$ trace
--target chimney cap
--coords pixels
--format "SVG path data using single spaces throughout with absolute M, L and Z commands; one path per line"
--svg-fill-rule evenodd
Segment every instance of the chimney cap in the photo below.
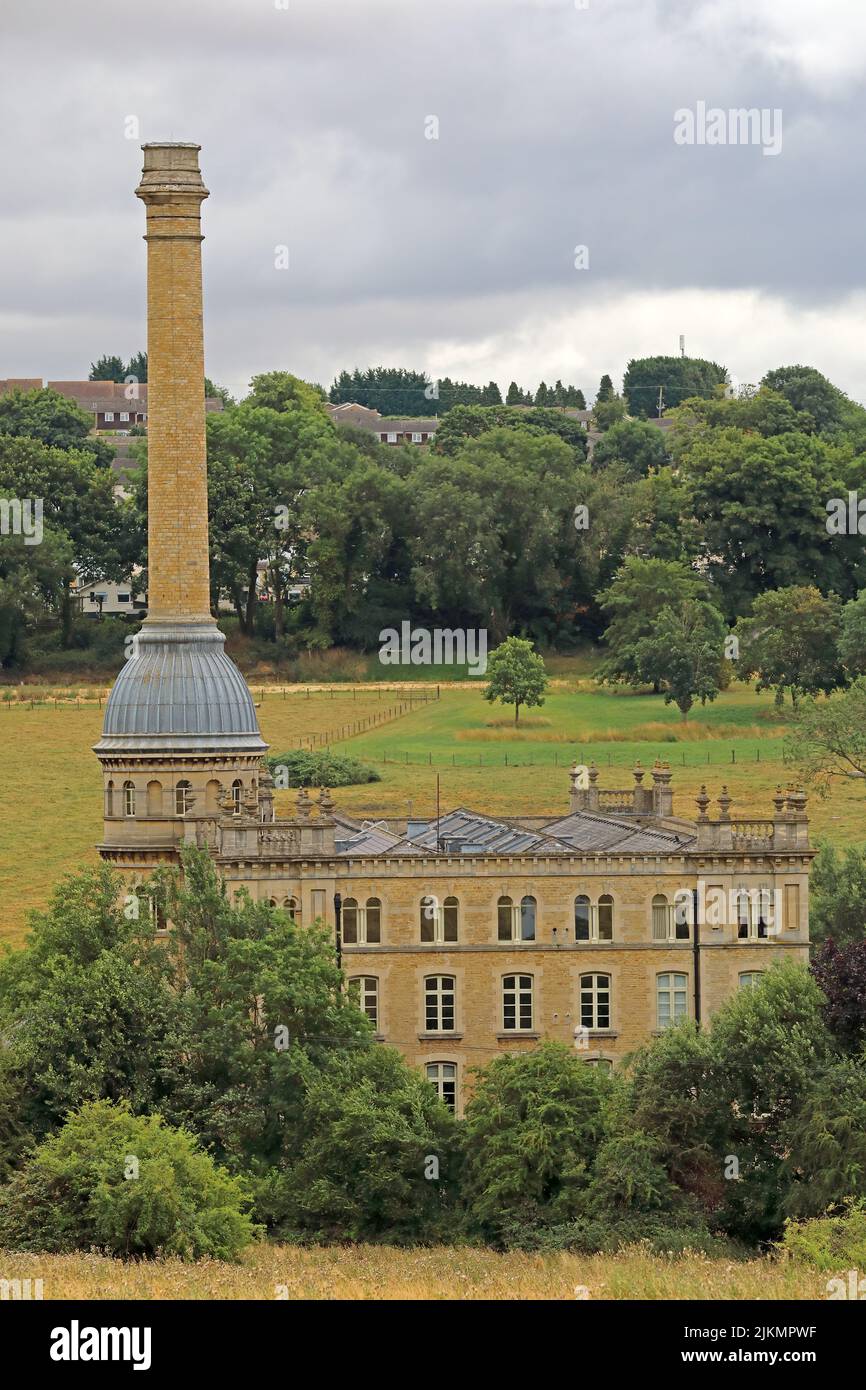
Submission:
M 144 150 L 166 148 L 178 148 L 199 150 L 203 147 L 199 144 L 192 142 L 157 141 L 143 143 L 140 148 Z

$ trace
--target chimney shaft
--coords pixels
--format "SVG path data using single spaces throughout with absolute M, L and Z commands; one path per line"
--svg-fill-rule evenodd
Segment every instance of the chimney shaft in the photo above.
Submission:
M 207 194 L 199 169 L 197 144 L 145 144 L 142 177 L 136 193 L 146 205 L 148 344 L 148 624 L 213 623 L 210 607 L 201 261 L 200 207 Z

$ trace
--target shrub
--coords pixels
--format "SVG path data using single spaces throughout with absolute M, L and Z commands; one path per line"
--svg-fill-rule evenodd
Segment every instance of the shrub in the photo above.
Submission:
M 478 1087 L 467 1105 L 463 1132 L 465 1160 L 463 1189 L 469 1228 L 494 1239 L 511 1227 L 561 1224 L 583 1212 L 592 1159 L 603 1132 L 602 1107 L 608 1084 L 606 1078 L 560 1043 L 545 1042 L 531 1052 L 499 1056 L 479 1072 Z
M 373 782 L 381 780 L 378 772 L 353 758 L 328 751 L 294 750 L 267 758 L 270 772 L 277 777 L 276 769 L 281 768 L 287 770 L 280 774 L 281 781 L 277 784 L 294 788 L 307 787 L 338 787 Z
M 790 1220 L 786 1223 L 783 1237 L 777 1248 L 793 1258 L 813 1265 L 821 1270 L 832 1271 L 850 1268 L 861 1270 L 866 1269 L 866 1203 L 859 1199 L 851 1203 L 844 1215 L 821 1217 L 799 1222 Z
M 44 1142 L 20 1171 L 0 1191 L 0 1245 L 12 1249 L 60 1253 L 94 1248 L 119 1257 L 171 1255 L 186 1259 L 205 1257 L 233 1260 L 257 1233 L 246 1212 L 247 1198 L 241 1182 L 216 1165 L 187 1131 L 170 1129 L 159 1115 L 133 1116 L 127 1105 L 98 1101 L 86 1104 L 69 1118 L 61 1131 Z
M 454 1147 L 454 1121 L 427 1080 L 409 1067 L 395 1048 L 363 1046 L 337 1051 L 324 1069 L 305 1068 L 303 1103 L 298 1135 L 292 1138 L 285 1168 L 268 1174 L 258 1192 L 258 1208 L 281 1236 L 326 1241 L 343 1240 L 414 1244 L 447 1238 L 452 1221 L 457 1156 Z
M 697 1212 L 681 1219 L 659 1213 L 631 1213 L 614 1215 L 581 1216 L 570 1222 L 547 1227 L 514 1225 L 503 1230 L 501 1241 L 508 1249 L 541 1252 L 566 1251 L 581 1254 L 614 1254 L 640 1244 L 651 1254 L 657 1255 L 693 1252 L 719 1258 L 737 1257 L 743 1253 L 743 1248 L 725 1237 L 711 1232 Z

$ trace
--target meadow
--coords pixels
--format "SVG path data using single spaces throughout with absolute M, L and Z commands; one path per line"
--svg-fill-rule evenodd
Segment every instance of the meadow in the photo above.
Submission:
M 437 774 L 442 808 L 461 805 L 495 814 L 557 815 L 568 809 L 569 764 L 597 762 L 601 788 L 631 787 L 634 762 L 649 770 L 656 758 L 668 761 L 673 772 L 674 813 L 690 817 L 702 783 L 714 798 L 725 783 L 733 799 L 733 815 L 770 816 L 773 790 L 790 782 L 796 771 L 784 761 L 788 713 L 779 714 L 770 695 L 736 684 L 711 705 L 694 709 L 686 723 L 662 697 L 600 688 L 587 675 L 556 673 L 544 707 L 524 712 L 516 729 L 511 709 L 484 701 L 478 681 L 439 685 L 439 699 L 424 700 L 420 690 L 337 685 L 293 688 L 253 687 L 262 730 L 274 753 L 312 742 L 340 748 L 377 768 L 381 782 L 337 789 L 336 802 L 352 815 L 373 817 L 435 814 Z M 92 747 L 100 733 L 102 710 L 95 698 L 90 702 L 0 702 L 0 941 L 21 943 L 29 909 L 44 906 L 61 876 L 96 858 L 94 847 L 101 834 L 101 775 Z M 866 840 L 866 800 L 855 787 L 844 787 L 825 800 L 810 798 L 811 835 L 844 844 Z M 293 795 L 285 791 L 276 798 L 279 813 L 288 813 Z
M 498 1253 L 489 1249 L 443 1247 L 405 1250 L 376 1246 L 304 1248 L 265 1244 L 249 1247 L 238 1264 L 207 1260 L 191 1265 L 175 1260 L 127 1263 L 93 1254 L 51 1256 L 0 1251 L 0 1270 L 4 1279 L 42 1279 L 44 1299 L 391 1300 L 680 1300 L 813 1300 L 826 1298 L 828 1275 L 789 1260 L 761 1257 L 742 1261 L 710 1258 L 692 1253 L 658 1257 L 637 1246 L 615 1255 Z

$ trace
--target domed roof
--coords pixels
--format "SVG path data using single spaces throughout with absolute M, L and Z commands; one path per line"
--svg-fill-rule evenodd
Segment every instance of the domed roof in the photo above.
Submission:
M 106 706 L 102 737 L 95 750 L 99 752 L 167 750 L 206 751 L 234 750 L 264 752 L 267 746 L 261 738 L 252 697 L 241 672 L 224 652 L 224 637 L 215 626 L 177 624 L 146 626 L 133 638 L 133 651 L 116 680 Z

